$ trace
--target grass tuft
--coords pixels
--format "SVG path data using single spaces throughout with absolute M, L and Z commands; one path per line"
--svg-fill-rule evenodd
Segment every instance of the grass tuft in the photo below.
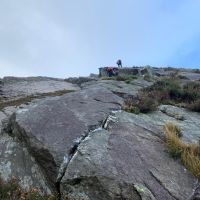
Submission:
M 200 145 L 198 144 L 187 144 L 181 140 L 180 135 L 180 128 L 175 125 L 176 124 L 171 123 L 167 123 L 164 127 L 166 137 L 166 141 L 168 149 L 168 151 L 172 157 L 176 158 L 180 158 L 182 162 L 188 170 L 190 170 L 194 176 L 200 178 Z

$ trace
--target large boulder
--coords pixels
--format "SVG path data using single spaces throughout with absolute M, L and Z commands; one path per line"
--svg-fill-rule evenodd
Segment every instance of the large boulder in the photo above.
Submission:
M 35 159 L 31 156 L 27 150 L 26 146 L 24 146 L 18 141 L 14 138 L 9 136 L 4 130 L 3 128 L 7 122 L 10 115 L 13 110 L 12 109 L 8 109 L 3 112 L 0 112 L 0 127 L 1 131 L 0 138 L 0 176 L 2 180 L 7 181 L 11 180 L 13 177 L 17 178 L 19 184 L 22 188 L 26 190 L 30 190 L 32 188 L 38 188 L 41 193 L 50 194 L 53 192 L 53 188 L 47 183 L 42 171 L 35 161 Z
M 18 138 L 27 148 L 29 153 L 33 156 L 45 175 L 49 183 L 53 186 L 59 181 L 70 158 L 73 154 L 77 145 L 87 135 L 89 131 L 101 126 L 106 118 L 112 110 L 119 110 L 124 101 L 121 98 L 115 95 L 107 89 L 97 87 L 72 93 L 59 97 L 51 98 L 47 98 L 43 100 L 36 101 L 32 104 L 23 109 L 21 109 L 11 116 L 10 120 L 7 127 L 7 131 L 10 135 L 10 136 Z
M 77 152 L 73 157 L 68 165 L 65 175 L 61 182 L 61 192 L 70 199 L 95 200 L 127 199 L 152 200 L 159 200 L 163 199 L 172 200 L 185 200 L 190 196 L 196 179 L 179 163 L 170 157 L 166 152 L 165 144 L 157 131 L 155 133 L 151 126 L 145 128 L 138 123 L 133 123 L 129 120 L 133 114 L 122 113 L 116 113 L 117 123 L 110 123 L 107 130 L 100 130 L 91 132 L 87 138 L 79 145 Z

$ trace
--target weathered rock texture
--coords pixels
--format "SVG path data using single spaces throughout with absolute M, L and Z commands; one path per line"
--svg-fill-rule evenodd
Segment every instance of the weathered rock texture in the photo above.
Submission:
M 111 110 L 119 110 L 122 103 L 122 99 L 111 92 L 103 88 L 95 88 L 84 90 L 78 92 L 68 94 L 61 97 L 45 99 L 18 111 L 11 118 L 8 127 L 8 131 L 12 137 L 16 137 L 26 145 L 30 153 L 36 160 L 45 173 L 46 177 L 52 186 L 56 184 L 59 174 L 62 163 L 69 159 L 71 153 L 75 144 L 87 135 L 89 131 L 100 126 L 109 114 Z
M 186 200 L 191 194 L 195 180 L 191 175 L 181 164 L 169 157 L 169 155 L 165 152 L 166 148 L 161 136 L 159 138 L 156 128 L 152 129 L 151 124 L 147 124 L 145 129 L 143 124 L 136 124 L 131 122 L 130 119 L 133 114 L 121 113 L 117 113 L 116 116 L 118 122 L 110 125 L 107 130 L 101 130 L 93 132 L 82 142 L 78 148 L 78 150 L 69 164 L 61 184 L 62 192 L 71 198 L 90 199 L 152 199 L 173 199 Z M 131 188 L 132 193 L 128 192 Z
M 81 89 L 76 85 L 59 80 L 39 78 L 22 79 L 8 78 L 5 82 L 3 87 L 9 99 L 40 93 L 45 94 L 62 90 L 75 90 L 74 92 L 58 96 L 35 100 L 28 105 L 23 104 L 18 108 L 11 106 L 3 108 L 0 114 L 0 126 L 2 130 L 0 137 L 0 172 L 3 179 L 8 180 L 13 176 L 18 177 L 23 188 L 38 187 L 43 193 L 50 193 L 56 191 L 72 200 L 120 200 L 124 199 L 131 200 L 186 200 L 191 196 L 196 180 L 179 162 L 171 158 L 166 152 L 163 130 L 163 125 L 170 120 L 176 123 L 182 128 L 184 141 L 196 142 L 199 134 L 200 120 L 199 114 L 189 112 L 183 109 L 170 106 L 160 106 L 159 111 L 146 115 L 142 114 L 136 115 L 119 111 L 124 103 L 124 97 L 137 95 L 138 90 L 153 83 L 139 79 L 133 81 L 129 84 L 119 81 L 112 81 L 94 80 L 78 83 Z
M 80 89 L 77 86 L 70 83 L 65 82 L 64 80 L 48 78 L 41 77 L 23 78 L 7 77 L 3 79 L 2 94 L 4 98 L 8 99 L 27 96 L 53 92 L 61 90 L 70 90 L 68 91 L 74 90 L 72 91 Z

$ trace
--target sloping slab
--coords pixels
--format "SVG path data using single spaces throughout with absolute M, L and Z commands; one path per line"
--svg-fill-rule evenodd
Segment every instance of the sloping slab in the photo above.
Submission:
M 35 161 L 35 160 L 28 152 L 26 148 L 22 146 L 19 142 L 15 141 L 15 139 L 11 137 L 6 134 L 2 134 L 0 138 L 0 174 L 1 178 L 5 181 L 7 181 L 13 178 L 14 176 L 19 181 L 19 185 L 24 189 L 26 190 L 30 190 L 31 188 L 35 188 L 39 189 L 39 191 L 46 194 L 50 194 L 54 191 L 52 187 L 46 183 L 46 180 L 40 168 Z
M 69 164 L 66 172 L 61 184 L 61 191 L 71 199 L 76 198 L 80 198 L 84 200 L 102 200 L 121 199 L 164 200 L 185 200 L 192 194 L 192 190 L 196 179 L 180 164 L 169 156 L 165 151 L 165 143 L 155 134 L 153 128 L 148 129 L 136 124 L 131 123 L 129 119 L 131 115 L 124 113 L 122 117 L 118 112 L 118 122 L 109 126 L 109 131 L 103 130 L 92 132 L 80 145 L 77 152 Z M 131 188 L 132 193 L 128 192 Z
M 10 135 L 19 139 L 27 148 L 30 153 L 45 173 L 45 175 L 49 182 L 54 184 L 57 181 L 62 163 L 67 161 L 72 153 L 74 148 L 80 140 L 86 136 L 90 130 L 94 129 L 102 125 L 103 122 L 112 110 L 119 110 L 123 102 L 122 99 L 106 89 L 97 87 L 68 94 L 61 97 L 49 98 L 35 102 L 35 103 L 28 106 L 24 109 L 17 111 L 10 119 L 7 129 Z

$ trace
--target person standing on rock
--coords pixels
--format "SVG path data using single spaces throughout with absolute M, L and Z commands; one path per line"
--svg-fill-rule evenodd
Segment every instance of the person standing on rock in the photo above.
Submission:
M 122 61 L 119 59 L 116 64 L 117 64 L 119 68 L 122 68 Z

